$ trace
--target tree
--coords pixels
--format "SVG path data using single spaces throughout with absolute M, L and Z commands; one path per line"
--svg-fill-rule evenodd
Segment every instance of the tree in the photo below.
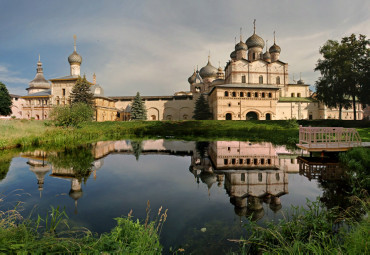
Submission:
M 353 33 L 351 36 L 342 38 L 341 42 L 330 40 L 326 42 L 324 46 L 320 48 L 320 52 L 323 56 L 323 60 L 319 59 L 314 71 L 320 71 L 321 76 L 316 83 L 318 99 L 323 101 L 328 107 L 339 107 L 340 113 L 340 119 L 342 107 L 347 108 L 350 106 L 349 101 L 352 100 L 352 105 L 354 113 L 354 118 L 356 121 L 356 100 L 359 100 L 363 105 L 370 104 L 370 86 L 369 82 L 370 68 L 369 48 L 370 42 L 364 35 L 359 35 L 358 40 Z
M 94 112 L 93 108 L 85 103 L 75 103 L 70 106 L 55 106 L 50 113 L 50 118 L 53 122 L 55 126 L 70 127 L 68 126 L 74 127 L 78 127 L 84 122 L 92 121 L 94 113 Z
M 12 113 L 11 107 L 12 105 L 12 101 L 7 88 L 1 81 L 0 83 L 0 115 L 8 116 L 9 115 Z
M 210 111 L 210 109 L 208 103 L 204 97 L 202 93 L 199 98 L 197 100 L 195 104 L 194 114 L 193 118 L 197 120 L 207 120 L 212 118 L 212 114 Z
M 145 104 L 142 99 L 139 93 L 138 91 L 133 101 L 131 109 L 131 118 L 134 120 L 146 120 L 147 118 L 147 114 Z
M 76 82 L 72 90 L 70 98 L 71 98 L 71 102 L 72 104 L 79 103 L 84 103 L 92 107 L 93 105 L 93 94 L 90 89 L 90 85 L 86 78 L 84 74 L 83 78 L 79 77 Z

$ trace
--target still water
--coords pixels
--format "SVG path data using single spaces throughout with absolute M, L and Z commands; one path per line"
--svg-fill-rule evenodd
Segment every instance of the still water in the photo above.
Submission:
M 115 226 L 114 217 L 127 215 L 132 208 L 134 217 L 145 219 L 146 213 L 146 202 L 150 201 L 153 217 L 161 206 L 168 209 L 168 217 L 161 234 L 161 242 L 164 246 L 164 251 L 168 251 L 170 247 L 176 248 L 183 247 L 187 253 L 193 252 L 199 254 L 222 254 L 228 251 L 238 249 L 237 245 L 229 240 L 240 238 L 245 232 L 245 225 L 249 217 L 261 224 L 268 220 L 277 220 L 289 213 L 291 206 L 305 206 L 306 199 L 313 200 L 320 196 L 322 200 L 330 200 L 334 193 L 326 187 L 327 183 L 337 178 L 341 173 L 331 172 L 322 172 L 322 167 L 306 167 L 304 163 L 299 163 L 296 157 L 303 153 L 299 150 L 289 150 L 283 146 L 275 146 L 270 143 L 256 143 L 232 141 L 200 142 L 153 140 L 138 142 L 124 140 L 120 141 L 106 141 L 75 149 L 56 152 L 34 151 L 24 152 L 12 159 L 8 173 L 0 182 L 0 193 L 3 197 L 2 207 L 11 206 L 17 201 L 23 201 L 24 215 L 31 213 L 44 215 L 51 206 L 64 208 L 72 223 L 99 233 L 108 231 Z

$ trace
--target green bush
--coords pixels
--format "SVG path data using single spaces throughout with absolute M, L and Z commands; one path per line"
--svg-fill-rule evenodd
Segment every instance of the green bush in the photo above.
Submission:
M 80 125 L 84 122 L 92 121 L 93 117 L 94 111 L 92 107 L 86 104 L 82 103 L 77 103 L 70 106 L 57 106 L 53 108 L 50 114 L 50 117 L 53 122 L 55 126 L 70 127 L 80 127 Z

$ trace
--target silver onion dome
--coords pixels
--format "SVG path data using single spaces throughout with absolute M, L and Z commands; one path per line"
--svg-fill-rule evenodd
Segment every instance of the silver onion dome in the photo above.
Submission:
M 248 48 L 247 44 L 245 44 L 245 43 L 241 41 L 235 45 L 235 51 L 243 50 L 247 50 Z
M 271 55 L 267 50 L 263 55 L 263 59 L 268 62 L 272 61 L 271 60 Z
M 230 55 L 231 60 L 232 59 L 235 59 L 236 57 L 236 53 L 234 50 Z
M 201 68 L 199 73 L 201 77 L 202 78 L 217 77 L 217 73 L 218 71 L 216 67 L 212 66 L 212 65 L 209 60 L 208 61 L 207 65 Z
M 280 53 L 281 51 L 281 50 L 280 46 L 279 46 L 274 43 L 269 49 L 269 52 L 272 53 Z
M 68 58 L 68 62 L 71 64 L 76 63 L 81 64 L 82 62 L 82 58 L 75 50 Z
M 188 82 L 191 84 L 192 84 L 196 82 L 196 72 L 194 69 L 194 73 L 188 78 Z
M 248 48 L 259 47 L 263 49 L 265 45 L 265 44 L 264 40 L 261 37 L 254 33 L 253 35 L 246 40 L 246 46 L 247 44 Z

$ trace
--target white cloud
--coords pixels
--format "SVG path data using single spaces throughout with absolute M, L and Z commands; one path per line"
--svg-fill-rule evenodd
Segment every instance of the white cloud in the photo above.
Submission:
M 27 83 L 30 81 L 27 79 L 18 77 L 19 72 L 11 71 L 4 65 L 0 65 L 0 81 L 4 83 Z

